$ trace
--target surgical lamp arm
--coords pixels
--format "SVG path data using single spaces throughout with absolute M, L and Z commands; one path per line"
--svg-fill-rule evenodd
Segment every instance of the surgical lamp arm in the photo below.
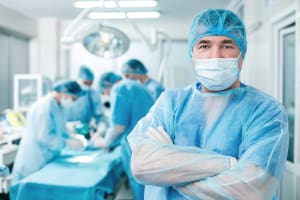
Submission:
M 166 44 L 166 50 L 161 61 L 159 68 L 158 80 L 161 84 L 163 80 L 163 75 L 166 67 L 167 65 L 167 61 L 169 57 L 171 49 L 171 42 L 169 36 L 162 32 L 157 32 L 160 34 L 165 38 Z
M 128 24 L 129 22 L 134 29 L 141 37 L 142 39 L 147 45 L 150 49 L 151 50 L 155 50 L 157 47 L 158 43 L 157 36 L 162 36 L 162 40 L 165 39 L 167 46 L 166 45 L 166 50 L 163 55 L 159 68 L 158 81 L 162 84 L 164 71 L 166 67 L 168 58 L 170 53 L 171 47 L 171 43 L 170 39 L 168 35 L 162 32 L 161 31 L 152 33 L 156 35 L 152 36 L 155 38 L 155 41 L 150 42 L 149 40 L 143 33 L 135 23 L 127 17 L 126 17 Z
M 151 43 L 150 41 L 149 43 L 149 40 L 140 29 L 134 22 L 127 17 L 126 18 L 127 22 L 129 23 L 140 36 L 141 38 L 146 44 L 149 48 L 151 50 L 155 50 L 157 46 L 157 41 Z
M 151 38 L 156 38 L 152 42 L 147 38 L 136 24 L 126 16 L 126 19 L 127 21 L 134 29 L 140 36 L 149 48 L 150 50 L 154 50 L 156 49 L 158 44 L 157 40 L 157 36 L 159 35 L 163 36 L 163 39 L 165 39 L 167 43 L 167 45 L 165 53 L 162 55 L 164 56 L 161 61 L 159 69 L 158 80 L 161 84 L 163 80 L 163 75 L 170 52 L 171 48 L 171 44 L 170 39 L 167 34 L 166 34 L 162 32 L 155 32 L 152 34 L 156 34 Z M 120 7 L 118 7 L 120 12 L 124 12 L 124 10 Z
M 92 9 L 90 8 L 85 8 L 85 9 L 80 12 L 80 13 L 71 23 L 66 29 L 63 34 L 63 36 L 61 40 L 63 41 L 61 42 L 69 41 L 67 42 L 72 42 L 73 40 L 73 35 L 71 33 L 75 27 L 77 27 L 79 22 L 81 21 L 83 17 L 85 17 L 87 13 Z

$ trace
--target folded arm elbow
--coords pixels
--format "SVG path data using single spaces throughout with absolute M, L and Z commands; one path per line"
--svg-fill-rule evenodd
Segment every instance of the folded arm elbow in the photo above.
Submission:
M 140 159 L 135 156 L 132 156 L 131 163 L 131 170 L 132 174 L 136 180 L 137 179 L 138 181 L 142 181 L 144 177 L 144 173 L 143 173 L 145 170 L 142 163 Z

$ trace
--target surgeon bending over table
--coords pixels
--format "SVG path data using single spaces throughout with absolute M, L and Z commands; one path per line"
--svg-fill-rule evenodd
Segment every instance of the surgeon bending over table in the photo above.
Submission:
M 63 148 L 67 147 L 74 150 L 78 150 L 83 149 L 85 143 L 81 139 L 69 134 L 66 129 L 66 121 L 64 112 L 64 108 L 69 106 L 74 103 L 75 100 L 82 95 L 82 90 L 79 84 L 75 81 L 63 81 L 58 83 L 54 86 L 53 91 L 33 104 L 27 114 L 27 126 L 22 138 L 13 167 L 12 177 L 12 184 L 16 183 L 20 180 L 39 170 L 52 160 L 58 156 Z

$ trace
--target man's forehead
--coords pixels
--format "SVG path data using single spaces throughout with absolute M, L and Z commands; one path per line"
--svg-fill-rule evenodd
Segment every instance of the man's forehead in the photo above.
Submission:
M 218 43 L 231 43 L 235 44 L 235 43 L 231 38 L 224 36 L 206 36 L 208 37 L 204 37 L 199 40 L 198 43 L 215 43 L 213 42 Z

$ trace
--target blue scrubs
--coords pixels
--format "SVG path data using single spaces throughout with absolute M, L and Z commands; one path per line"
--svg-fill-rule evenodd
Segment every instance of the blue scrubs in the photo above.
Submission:
M 65 141 L 69 136 L 65 127 L 66 121 L 64 113 L 62 108 L 56 101 L 53 96 L 47 95 L 36 102 L 32 106 L 29 111 L 27 115 L 27 126 L 26 130 L 23 134 L 22 138 L 14 164 L 12 176 L 13 176 L 12 181 L 13 184 L 27 176 L 39 170 L 54 158 L 59 155 L 61 150 L 65 145 Z
M 85 91 L 85 95 L 79 98 L 73 105 L 66 109 L 65 109 L 67 120 L 68 121 L 80 121 L 85 124 L 89 124 L 92 118 L 94 117 L 97 123 L 100 121 L 103 116 L 103 111 L 101 103 L 100 95 L 93 89 L 90 89 Z
M 124 80 L 120 82 L 113 86 L 111 93 L 111 126 L 122 125 L 126 127 L 123 136 L 121 143 L 122 149 L 122 160 L 124 169 L 129 179 L 130 184 L 134 195 L 134 199 L 138 200 L 142 200 L 144 197 L 144 186 L 137 183 L 134 179 L 131 173 L 130 168 L 130 161 L 131 151 L 127 141 L 126 137 L 135 126 L 140 119 L 147 114 L 154 102 L 154 101 L 148 90 L 141 84 L 134 80 Z
M 155 100 L 157 99 L 164 90 L 164 88 L 160 83 L 155 80 L 150 78 L 150 79 L 147 80 L 144 84 L 150 92 L 152 96 L 154 99 Z
M 134 154 L 140 155 L 135 151 L 141 151 L 141 146 L 151 148 L 144 151 L 152 153 L 141 155 L 139 162 L 151 163 L 151 165 L 141 164 L 144 170 L 140 176 L 140 181 L 145 184 L 145 199 L 173 199 L 236 199 L 240 191 L 242 195 L 252 194 L 253 198 L 266 197 L 276 199 L 276 189 L 283 171 L 287 153 L 288 141 L 288 126 L 286 114 L 281 104 L 272 97 L 254 88 L 242 84 L 241 87 L 226 91 L 211 93 L 201 93 L 201 84 L 196 84 L 183 89 L 165 91 L 148 113 L 138 124 L 128 137 L 129 143 Z M 146 134 L 148 127 L 158 127 L 160 125 L 170 136 L 174 145 L 156 144 Z M 238 161 L 237 165 L 233 170 L 228 167 L 228 156 L 235 157 Z M 180 157 L 182 153 L 195 155 L 195 160 L 191 159 L 185 162 Z M 169 162 L 165 159 L 178 160 L 178 164 L 161 166 L 163 162 Z M 197 175 L 202 173 L 201 169 L 208 166 L 209 170 L 204 172 L 203 178 L 193 180 Z M 220 160 L 225 169 L 220 170 L 220 165 L 216 165 Z M 198 159 L 196 155 L 203 156 Z M 183 168 L 191 170 L 187 172 Z M 185 173 L 190 173 L 188 177 Z M 170 177 L 180 177 L 174 179 Z

